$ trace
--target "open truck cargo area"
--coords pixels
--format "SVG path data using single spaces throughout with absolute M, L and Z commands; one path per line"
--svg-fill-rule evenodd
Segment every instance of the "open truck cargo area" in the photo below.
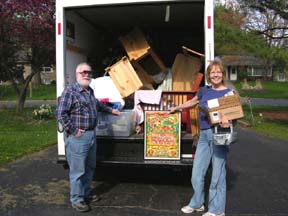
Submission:
M 174 106 L 184 102 L 195 95 L 200 85 L 204 82 L 203 73 L 207 64 L 214 56 L 213 17 L 213 1 L 197 0 L 158 1 L 104 0 L 95 1 L 91 0 L 56 0 L 56 58 L 57 80 L 57 96 L 59 97 L 66 86 L 75 81 L 75 68 L 81 62 L 88 62 L 93 68 L 93 79 L 110 75 L 125 102 L 123 111 L 127 118 L 127 131 L 122 134 L 111 135 L 100 132 L 97 137 L 97 156 L 98 164 L 170 165 L 192 165 L 195 149 L 194 145 L 197 139 L 198 132 L 198 109 L 184 110 L 181 114 L 181 123 L 179 159 L 145 159 L 145 122 L 131 122 L 129 112 L 135 112 L 135 95 L 138 90 L 153 91 L 161 89 L 162 93 L 158 104 L 152 104 L 139 102 L 142 111 L 167 111 L 170 106 Z M 58 133 L 58 161 L 65 161 L 65 146 L 62 133 Z M 113 125 L 114 129 L 124 129 L 121 125 Z M 136 133 L 133 126 L 141 128 Z

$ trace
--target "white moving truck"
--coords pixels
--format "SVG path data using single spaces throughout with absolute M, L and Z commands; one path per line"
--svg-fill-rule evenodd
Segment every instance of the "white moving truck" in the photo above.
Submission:
M 185 46 L 204 54 L 205 58 L 204 63 L 206 68 L 208 61 L 214 58 L 214 24 L 213 11 L 214 9 L 213 0 L 101 0 L 56 0 L 56 60 L 57 82 L 57 97 L 59 97 L 66 86 L 72 83 L 75 78 L 75 68 L 78 63 L 85 61 L 91 63 L 96 76 L 103 76 L 106 67 L 112 62 L 114 57 L 118 57 L 122 54 L 116 52 L 121 45 L 119 38 L 124 35 L 132 29 L 136 27 L 145 33 L 147 39 L 152 45 L 155 51 L 167 67 L 172 67 L 176 54 L 180 52 L 182 46 Z M 144 160 L 144 133 L 134 134 L 128 137 L 123 137 L 99 136 L 97 140 L 98 149 L 97 154 L 98 164 L 107 163 L 149 164 L 172 165 L 191 165 L 193 152 L 192 144 L 193 142 L 193 136 L 183 131 L 181 137 L 181 156 L 180 160 Z M 58 133 L 58 157 L 59 161 L 65 161 L 65 147 L 63 139 L 63 133 Z

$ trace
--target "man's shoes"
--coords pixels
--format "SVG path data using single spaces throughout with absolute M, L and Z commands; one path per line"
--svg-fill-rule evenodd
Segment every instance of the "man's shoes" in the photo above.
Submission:
M 205 209 L 203 205 L 199 208 L 193 208 L 188 205 L 183 207 L 182 206 L 181 210 L 183 213 L 187 213 L 200 212 L 205 210 L 203 209 Z
M 201 216 L 225 216 L 225 213 L 218 214 L 207 212 Z
M 96 202 L 102 199 L 101 198 L 99 195 L 93 194 L 95 195 L 90 195 L 89 197 L 85 198 L 85 202 L 87 203 Z
M 87 212 L 91 210 L 89 205 L 83 201 L 79 201 L 81 202 L 73 203 L 72 204 L 72 208 L 79 212 Z

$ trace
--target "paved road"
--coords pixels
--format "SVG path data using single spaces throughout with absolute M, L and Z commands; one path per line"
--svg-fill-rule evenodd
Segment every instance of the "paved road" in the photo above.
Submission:
M 280 106 L 288 106 L 288 99 L 272 99 L 256 98 L 252 98 L 248 99 L 251 101 L 247 101 L 247 98 L 241 98 L 242 105 L 243 104 L 247 104 L 251 103 L 251 105 L 261 105 Z M 57 103 L 56 100 L 47 100 L 43 101 L 33 100 L 29 100 L 25 102 L 25 107 L 38 107 L 43 104 L 50 104 L 50 105 L 55 107 Z M 0 108 L 3 107 L 11 108 L 16 107 L 17 103 L 16 101 L 0 101 Z
M 288 165 L 287 161 L 288 149 L 288 142 L 259 135 L 249 130 L 237 128 L 239 135 L 239 142 L 232 146 L 229 157 L 227 181 L 227 216 L 288 216 Z M 188 202 L 192 192 L 189 180 L 190 176 L 190 170 L 137 169 L 128 167 L 124 169 L 98 169 L 94 183 L 95 191 L 102 196 L 101 200 L 92 204 L 92 211 L 84 214 L 88 216 L 113 216 L 117 215 L 124 216 L 168 216 L 183 215 L 179 209 Z M 0 168 L 0 216 L 32 216 L 36 215 L 47 216 L 61 216 L 80 215 L 71 209 L 68 199 L 69 188 L 67 170 L 63 170 L 62 166 L 56 163 L 57 150 L 55 145 L 37 154 L 25 157 L 4 167 Z
M 288 106 L 288 99 L 272 99 L 254 98 L 250 98 L 250 102 L 252 106 L 255 105 L 261 105 L 280 106 Z M 55 107 L 56 105 L 56 100 L 37 101 L 33 101 L 29 100 L 31 101 L 26 101 L 25 106 L 26 107 L 38 107 L 43 104 L 50 104 L 50 105 Z M 3 107 L 11 108 L 16 107 L 17 103 L 14 101 L 0 101 L 0 108 Z M 247 100 L 247 98 L 241 98 L 242 105 L 243 104 L 249 104 L 249 102 Z
M 262 105 L 279 106 L 288 106 L 288 99 L 275 99 L 257 98 L 247 98 L 241 97 L 241 100 L 242 104 L 247 104 L 248 106 L 251 102 L 252 107 L 254 105 Z M 232 82 L 228 81 L 227 82 L 227 86 L 230 88 L 235 90 L 236 89 Z
M 43 104 L 50 104 L 52 106 L 56 106 L 56 100 L 28 100 L 26 101 L 24 106 L 27 107 L 38 107 Z M 12 108 L 16 107 L 17 103 L 16 101 L 0 101 L 0 108 L 4 107 L 8 108 Z
M 288 99 L 272 99 L 256 98 L 251 98 L 249 99 L 245 98 L 241 98 L 242 105 L 243 104 L 247 104 L 251 103 L 252 107 L 254 105 L 262 105 L 279 106 L 288 106 Z M 250 99 L 250 103 L 249 101 Z

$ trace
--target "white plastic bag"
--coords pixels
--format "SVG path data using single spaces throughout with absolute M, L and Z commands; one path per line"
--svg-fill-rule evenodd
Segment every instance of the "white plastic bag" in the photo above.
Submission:
M 218 130 L 218 125 L 214 127 L 213 137 L 213 141 L 215 145 L 229 145 L 236 142 L 237 138 L 237 131 L 236 133 L 233 129 L 233 125 L 231 124 L 229 128 L 231 130 L 227 131 L 222 131 L 222 132 Z
M 122 97 L 112 79 L 108 76 L 103 76 L 92 80 L 90 84 L 90 87 L 94 90 L 94 94 L 96 98 L 100 100 L 102 99 L 106 99 L 110 100 L 108 102 L 114 103 L 115 102 L 119 102 L 121 105 L 120 109 L 122 109 L 124 107 L 125 103 Z

